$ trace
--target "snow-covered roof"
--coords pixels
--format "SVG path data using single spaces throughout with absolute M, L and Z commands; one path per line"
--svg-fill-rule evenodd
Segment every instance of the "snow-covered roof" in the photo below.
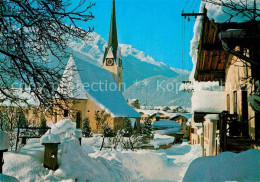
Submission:
M 109 113 L 114 117 L 129 117 L 140 118 L 140 114 L 134 110 L 131 106 L 128 105 L 118 87 L 111 73 L 106 70 L 89 63 L 86 61 L 80 59 L 76 59 L 75 62 L 80 77 L 83 84 L 88 97 L 90 99 L 99 107 Z
M 223 0 L 220 2 L 219 0 L 211 0 L 216 3 L 204 2 L 202 0 L 200 7 L 199 13 L 203 13 L 204 11 L 204 6 L 207 10 L 207 16 L 211 21 L 212 19 L 217 23 L 224 23 L 230 20 L 230 22 L 234 22 L 238 23 L 245 22 L 252 20 L 252 13 L 253 13 L 252 9 L 254 9 L 254 0 L 232 0 L 232 2 L 229 0 Z M 190 56 L 192 57 L 193 67 L 192 71 L 189 78 L 192 81 L 194 81 L 194 75 L 196 67 L 197 61 L 198 51 L 198 47 L 201 35 L 202 28 L 203 16 L 198 16 L 196 19 L 193 30 L 193 37 L 191 41 L 190 48 Z M 221 2 L 225 3 L 230 3 L 242 5 L 242 7 L 248 7 L 246 11 L 242 11 L 242 13 L 231 9 L 225 6 L 217 5 L 222 3 Z M 260 9 L 260 2 L 259 0 L 255 0 L 257 9 Z M 260 22 L 260 18 L 258 15 L 256 19 L 256 20 Z M 238 9 L 241 9 L 241 7 L 238 7 Z M 245 10 L 247 8 L 242 8 Z M 231 15 L 233 17 L 230 19 Z
M 229 0 L 223 0 L 221 1 L 225 4 L 231 4 L 231 3 L 236 5 L 238 9 L 242 9 L 243 11 L 243 13 L 232 9 L 227 7 L 228 6 L 219 5 L 221 2 L 218 0 L 212 0 L 216 2 L 217 3 L 208 3 L 210 2 L 205 3 L 207 11 L 207 15 L 210 20 L 214 18 L 215 22 L 220 23 L 228 22 L 230 19 L 230 22 L 236 22 L 238 23 L 245 22 L 249 21 L 253 19 L 253 11 L 249 11 L 253 9 L 254 9 L 254 0 L 232 0 L 232 2 Z M 259 0 L 255 0 L 256 4 L 256 9 L 260 9 L 260 2 Z M 260 17 L 259 16 L 255 19 L 258 21 L 260 21 Z M 232 19 L 229 18 L 232 16 Z M 243 9 L 241 8 L 244 7 Z
M 64 95 L 70 98 L 77 99 L 88 99 L 86 91 L 84 89 L 79 73 L 74 61 L 72 55 L 71 55 L 67 64 L 64 71 L 61 81 L 57 90 L 58 91 Z
M 5 90 L 5 92 L 6 92 L 12 96 L 16 98 L 17 98 L 21 99 L 14 102 L 11 102 L 5 95 L 1 94 L 0 95 L 0 99 L 1 99 L 4 101 L 0 103 L 0 106 L 5 106 L 22 107 L 33 106 L 38 107 L 40 104 L 39 100 L 36 98 L 29 88 L 24 89 L 22 88 L 11 88 L 13 89 Z
M 10 141 L 9 137 L 4 131 L 0 130 L 0 150 L 7 150 L 9 147 L 9 139 Z
M 169 120 L 161 120 L 159 121 L 154 121 L 152 125 L 154 128 L 181 128 L 181 125 L 176 122 L 177 121 Z
M 207 120 L 219 120 L 219 114 L 207 114 L 204 118 Z
M 195 112 L 209 112 L 219 113 L 225 110 L 225 93 L 222 91 L 209 91 L 201 90 L 203 91 L 194 92 L 192 96 L 192 111 Z
M 186 119 L 190 119 L 191 118 L 191 114 L 189 113 L 171 113 L 163 111 L 153 110 L 140 109 L 136 109 L 137 112 L 147 114 L 148 116 L 152 116 L 158 113 L 160 114 L 160 113 L 165 115 L 166 116 L 167 116 L 171 119 L 176 117 L 178 116 L 182 116 L 188 118 Z

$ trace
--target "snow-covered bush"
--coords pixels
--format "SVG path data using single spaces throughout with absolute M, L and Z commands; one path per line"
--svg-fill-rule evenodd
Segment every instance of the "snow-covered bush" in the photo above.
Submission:
M 83 121 L 83 125 L 82 132 L 84 137 L 92 137 L 93 135 L 91 131 L 91 128 L 89 123 L 89 119 L 87 118 L 86 117 Z

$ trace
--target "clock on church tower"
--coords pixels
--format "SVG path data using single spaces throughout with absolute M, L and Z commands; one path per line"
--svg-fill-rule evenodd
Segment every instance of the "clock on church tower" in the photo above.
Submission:
M 109 66 L 113 66 L 114 64 L 114 59 L 110 58 L 107 58 L 106 61 L 106 65 Z

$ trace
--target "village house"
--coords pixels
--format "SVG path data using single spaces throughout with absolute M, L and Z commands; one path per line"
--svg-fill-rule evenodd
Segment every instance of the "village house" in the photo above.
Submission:
M 197 90 L 195 89 L 192 96 L 192 116 L 190 130 L 190 142 L 193 146 L 195 144 L 199 144 L 202 146 L 203 150 L 203 155 L 207 156 L 206 155 L 206 151 L 209 151 L 208 146 L 212 147 L 212 145 L 208 145 L 209 141 L 208 136 L 212 136 L 210 139 L 210 143 L 218 143 L 215 141 L 217 137 L 215 136 L 217 131 L 217 127 L 208 127 L 209 122 L 205 122 L 207 117 L 213 115 L 218 115 L 225 110 L 225 100 L 224 91 L 222 91 L 223 87 L 217 87 L 215 91 L 209 90 Z M 206 129 L 207 135 L 205 135 L 205 127 L 207 130 Z
M 203 137 L 202 133 L 203 131 L 202 127 L 202 123 L 196 123 L 191 121 L 190 124 L 190 136 L 189 140 L 191 145 L 192 145 L 200 144 L 202 147 L 203 138 L 201 137 Z
M 136 109 L 140 109 L 141 105 L 141 104 L 140 100 L 136 99 L 127 99 L 127 103 L 131 106 Z
M 208 143 L 215 142 L 215 136 L 211 137 L 218 129 L 220 140 L 219 142 L 221 151 L 227 151 L 240 152 L 248 149 L 252 147 L 257 147 L 259 140 L 260 129 L 259 118 L 259 113 L 254 111 L 248 101 L 251 94 L 253 94 L 255 89 L 256 89 L 255 82 L 259 77 L 259 67 L 252 65 L 260 57 L 256 52 L 260 50 L 256 48 L 259 43 L 259 32 L 257 26 L 259 26 L 259 22 L 253 20 L 248 22 L 240 23 L 216 23 L 213 18 L 211 21 L 207 16 L 207 10 L 204 8 L 204 15 L 201 22 L 201 30 L 200 39 L 198 47 L 198 54 L 195 67 L 195 73 L 194 77 L 197 82 L 218 81 L 221 86 L 224 86 L 224 95 L 225 99 L 221 100 L 221 104 L 225 104 L 225 111 L 219 114 L 218 127 L 215 127 L 216 121 L 214 120 L 211 125 L 212 132 L 207 132 L 207 139 Z M 206 150 L 206 154 L 211 155 L 217 153 L 209 146 Z M 204 118 L 207 115 L 201 115 L 202 122 L 209 124 L 210 122 Z M 212 103 L 209 99 L 205 105 Z M 207 131 L 211 129 L 206 126 Z M 195 119 L 196 121 L 196 113 L 194 113 Z
M 183 138 L 188 139 L 190 134 L 190 128 L 187 124 L 188 120 L 188 118 L 183 116 L 184 115 L 176 115 L 176 116 L 169 119 L 177 122 L 177 123 L 181 125 L 181 127 L 180 132 L 183 133 Z

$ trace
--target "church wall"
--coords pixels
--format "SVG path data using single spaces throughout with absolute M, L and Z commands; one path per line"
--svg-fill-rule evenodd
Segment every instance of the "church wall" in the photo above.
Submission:
M 86 106 L 87 110 L 86 113 L 86 117 L 88 117 L 90 122 L 90 126 L 93 133 L 101 133 L 101 129 L 96 120 L 96 112 L 100 112 L 103 110 L 99 108 L 92 100 L 88 99 Z M 109 119 L 108 120 L 108 122 L 110 127 L 114 128 L 114 119 L 111 115 Z

